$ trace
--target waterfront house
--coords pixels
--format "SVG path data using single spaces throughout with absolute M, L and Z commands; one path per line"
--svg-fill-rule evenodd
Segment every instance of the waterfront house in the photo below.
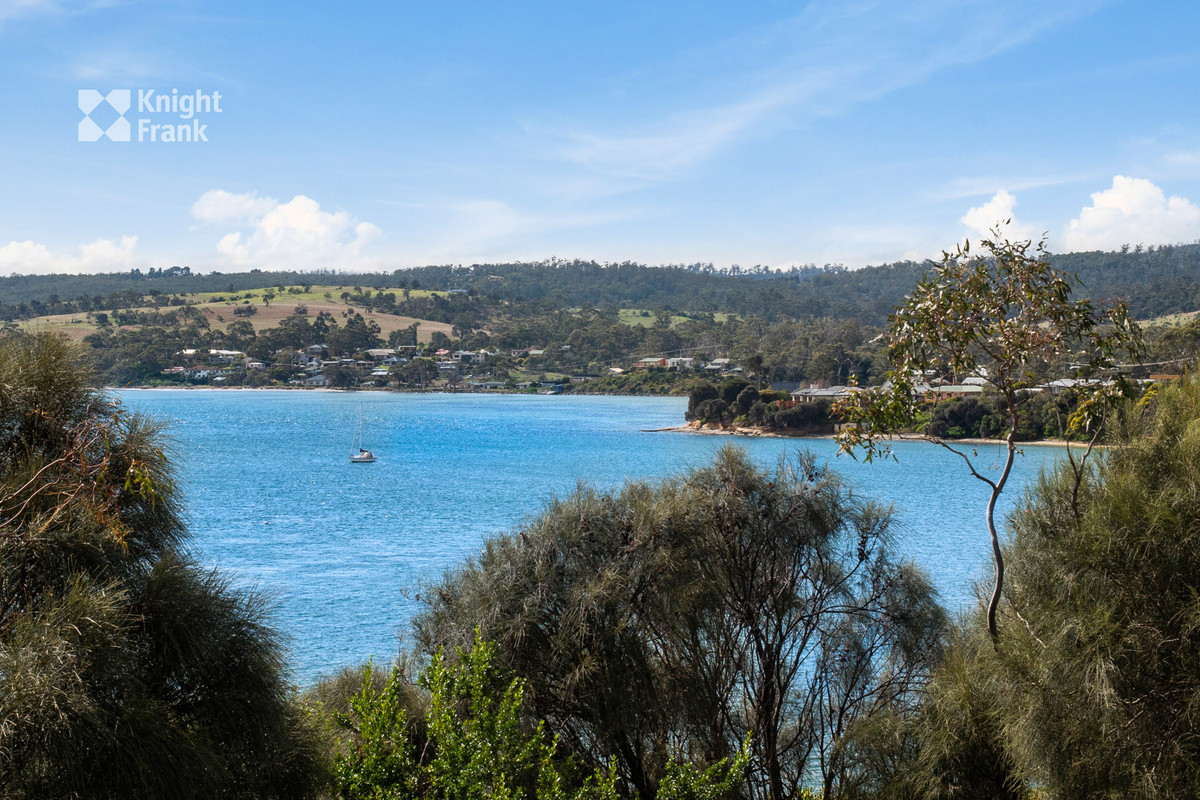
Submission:
M 840 385 L 828 387 L 808 387 L 791 392 L 791 396 L 794 402 L 803 403 L 811 403 L 819 401 L 835 401 L 847 398 L 857 390 L 855 388 Z
M 486 353 L 482 351 L 478 352 L 459 350 L 451 353 L 451 360 L 469 364 L 474 364 L 483 363 L 486 359 Z
M 717 358 L 709 362 L 704 368 L 707 372 L 721 373 L 730 371 L 732 367 L 730 359 L 726 358 Z

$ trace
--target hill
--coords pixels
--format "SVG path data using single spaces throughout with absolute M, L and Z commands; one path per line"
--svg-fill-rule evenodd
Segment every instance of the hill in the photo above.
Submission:
M 553 259 L 543 262 L 424 267 L 367 274 L 295 271 L 193 274 L 185 267 L 95 275 L 12 276 L 0 279 L 0 319 L 19 319 L 55 314 L 116 309 L 140 303 L 143 296 L 239 293 L 298 285 L 306 292 L 315 285 L 331 286 L 333 294 L 363 289 L 455 292 L 504 302 L 536 305 L 545 310 L 606 306 L 671 311 L 684 314 L 731 313 L 773 321 L 781 317 L 854 319 L 871 326 L 883 325 L 889 312 L 929 266 L 930 262 L 899 262 L 851 270 L 836 265 L 775 271 L 763 267 L 716 269 L 709 264 L 651 266 L 629 262 L 608 265 L 590 261 Z M 1056 267 L 1079 275 L 1080 293 L 1098 300 L 1116 296 L 1125 297 L 1134 316 L 1143 319 L 1200 310 L 1200 244 L 1194 244 L 1055 255 L 1051 259 Z

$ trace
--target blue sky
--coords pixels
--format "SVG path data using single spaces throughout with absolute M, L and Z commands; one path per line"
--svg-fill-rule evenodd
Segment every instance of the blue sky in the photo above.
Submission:
M 1200 240 L 1200 2 L 927 2 L 379 3 L 238 3 L 0 0 L 0 80 L 4 126 L 0 150 L 0 274 L 113 270 L 188 263 L 193 269 L 294 268 L 385 269 L 417 265 L 559 258 L 728 265 L 865 264 L 932 256 L 1010 216 L 1012 236 L 1047 237 L 1054 252 Z M 138 142 L 139 121 L 192 126 L 175 115 L 139 111 L 137 91 L 221 94 L 221 113 L 198 114 L 208 142 Z M 79 90 L 131 89 L 131 142 L 79 141 Z M 119 117 L 106 103 L 90 115 L 103 127 Z

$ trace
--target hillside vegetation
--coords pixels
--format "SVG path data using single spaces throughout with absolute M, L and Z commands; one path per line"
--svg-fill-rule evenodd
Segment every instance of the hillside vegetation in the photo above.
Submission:
M 609 303 L 619 308 L 666 309 L 689 314 L 727 312 L 772 320 L 780 316 L 849 318 L 877 327 L 933 262 L 898 262 L 852 270 L 837 265 L 807 266 L 777 272 L 764 267 L 716 269 L 710 264 L 651 266 L 630 262 L 603 264 L 590 261 L 552 259 L 544 262 L 422 267 L 370 274 L 297 271 L 193 274 L 185 267 L 100 275 L 13 276 L 0 279 L 0 320 L 64 312 L 56 304 L 68 302 L 84 313 L 115 294 L 235 294 L 286 286 L 366 287 L 388 291 L 421 290 L 460 291 L 498 301 L 535 302 L 544 308 L 598 307 Z M 1050 256 L 1054 268 L 1079 275 L 1082 296 L 1100 299 L 1119 295 L 1128 301 L 1132 314 L 1140 319 L 1200 310 L 1200 244 L 1189 244 Z

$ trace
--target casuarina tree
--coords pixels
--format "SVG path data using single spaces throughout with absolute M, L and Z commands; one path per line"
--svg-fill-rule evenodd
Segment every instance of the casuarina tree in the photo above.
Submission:
M 864 501 L 809 455 L 784 460 L 773 470 L 758 469 L 737 449 L 726 449 L 712 465 L 657 484 L 633 483 L 614 493 L 580 487 L 514 533 L 490 540 L 480 556 L 421 594 L 428 607 L 418 620 L 418 637 L 433 654 L 441 647 L 467 647 L 478 631 L 496 643 L 496 658 L 526 680 L 525 697 L 533 716 L 558 735 L 561 747 L 596 769 L 614 757 L 625 793 L 654 800 L 672 762 L 704 765 L 735 757 L 749 734 L 751 755 L 742 792 L 752 797 L 785 800 L 815 781 L 835 795 L 846 765 L 842 739 L 856 721 L 912 697 L 938 648 L 944 618 L 924 577 L 893 555 L 887 511 Z
M 322 771 L 306 723 L 290 700 L 279 642 L 265 623 L 263 601 L 192 563 L 180 549 L 186 534 L 164 439 L 156 423 L 127 411 L 95 389 L 76 349 L 57 337 L 13 334 L 0 339 L 0 795 L 16 798 L 139 797 L 291 797 L 311 792 Z

